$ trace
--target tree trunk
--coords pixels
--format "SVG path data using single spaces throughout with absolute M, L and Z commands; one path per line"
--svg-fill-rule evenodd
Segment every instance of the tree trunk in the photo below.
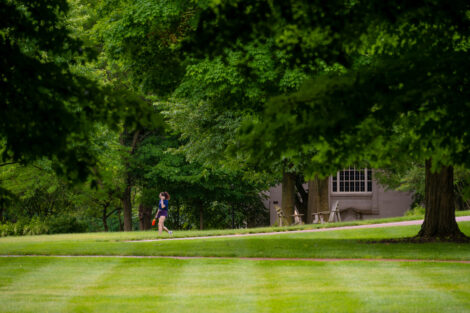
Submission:
M 313 218 L 312 213 L 316 212 L 315 203 L 316 197 L 314 196 L 315 192 L 315 181 L 313 180 L 309 180 L 308 183 L 308 203 L 306 221 L 307 224 L 311 224 L 313 222 Z
M 118 211 L 118 215 L 119 229 L 121 231 L 123 231 L 123 226 L 121 218 L 121 211 L 123 210 L 119 209 Z
M 234 205 L 232 202 L 231 207 L 231 217 L 232 229 L 235 229 L 235 214 Z
M 177 229 L 181 229 L 180 220 L 180 207 L 179 202 L 180 201 L 176 200 L 176 216 L 177 214 L 176 221 Z
M 455 218 L 454 197 L 453 170 L 453 166 L 443 166 L 435 173 L 431 172 L 431 168 L 432 160 L 426 160 L 425 173 L 425 218 L 417 237 L 425 239 L 436 239 L 457 240 L 467 238 L 460 230 Z
M 124 226 L 124 231 L 132 231 L 132 213 L 131 192 L 131 186 L 127 185 L 122 195 L 121 199 L 121 203 L 123 208 Z
M 132 231 L 132 214 L 131 191 L 133 183 L 132 175 L 129 168 L 129 157 L 134 154 L 137 148 L 139 141 L 140 131 L 136 130 L 132 135 L 132 142 L 131 140 L 129 155 L 124 157 L 124 162 L 126 170 L 126 176 L 125 180 L 126 186 L 121 198 L 122 208 L 123 206 L 124 224 L 124 231 Z M 126 140 L 128 135 L 129 135 L 126 129 L 125 129 L 120 138 L 120 145 L 126 146 L 127 142 Z
M 109 228 L 108 230 L 107 217 L 108 219 L 107 212 L 107 206 L 104 206 L 103 211 L 102 217 L 102 221 L 105 233 L 106 232 L 108 232 Z
M 329 211 L 329 177 L 322 179 L 316 177 L 308 182 L 308 198 L 307 221 L 308 223 L 312 223 L 313 219 L 312 214 L 316 212 Z
M 152 211 L 152 206 L 146 205 L 142 203 L 139 206 L 139 229 L 142 230 L 147 230 L 151 229 Z
M 296 175 L 296 206 L 298 210 L 299 213 L 303 215 L 302 219 L 304 223 L 305 222 L 307 221 L 308 201 L 308 194 L 305 190 L 303 186 L 304 182 L 304 177 L 301 175 Z
M 295 200 L 295 174 L 283 172 L 282 189 L 282 204 L 281 206 L 286 216 L 287 225 L 293 224 L 293 219 L 292 215 L 294 214 Z
M 203 230 L 203 208 L 204 208 L 203 204 L 200 204 L 199 207 L 199 218 L 200 226 L 200 230 Z

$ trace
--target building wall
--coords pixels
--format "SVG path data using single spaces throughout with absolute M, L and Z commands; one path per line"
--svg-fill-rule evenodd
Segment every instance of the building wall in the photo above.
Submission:
M 413 201 L 411 193 L 407 193 L 398 191 L 390 190 L 384 190 L 384 187 L 379 186 L 380 193 L 379 191 L 380 215 L 381 218 L 390 217 L 403 216 L 410 207 Z
M 372 182 L 372 192 L 368 193 L 333 193 L 331 186 L 331 177 L 330 182 L 329 203 L 330 207 L 337 200 L 339 200 L 339 206 L 341 213 L 342 220 L 348 221 L 360 219 L 369 219 L 391 217 L 403 216 L 407 210 L 409 210 L 412 203 L 412 194 L 393 190 L 387 190 L 382 186 L 378 184 L 374 179 Z M 277 203 L 280 207 L 282 200 L 282 185 L 280 184 L 268 190 L 269 197 L 264 204 L 270 209 L 270 221 L 271 225 L 275 224 L 277 220 L 277 215 L 274 206 Z M 304 184 L 304 189 L 308 186 Z
M 269 208 L 270 216 L 270 225 L 274 225 L 276 222 L 277 218 L 277 214 L 275 208 L 274 210 L 274 205 L 278 205 L 281 206 L 282 196 L 282 185 L 280 184 L 276 186 L 269 189 L 267 193 L 267 198 L 264 202 L 266 207 Z

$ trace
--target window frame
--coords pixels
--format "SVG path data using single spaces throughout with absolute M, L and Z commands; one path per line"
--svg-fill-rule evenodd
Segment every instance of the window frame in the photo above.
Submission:
M 334 186 L 333 174 L 330 178 L 330 188 L 331 194 L 336 195 L 372 195 L 373 191 L 374 191 L 373 184 L 373 170 L 369 168 L 363 168 L 364 174 L 365 191 L 340 191 L 340 172 L 343 171 L 349 170 L 360 171 L 354 167 L 348 167 L 350 168 L 345 168 L 336 172 L 336 185 L 337 191 L 334 191 L 333 184 Z M 370 170 L 371 172 L 371 191 L 368 191 L 368 185 L 367 187 L 368 179 L 368 174 Z

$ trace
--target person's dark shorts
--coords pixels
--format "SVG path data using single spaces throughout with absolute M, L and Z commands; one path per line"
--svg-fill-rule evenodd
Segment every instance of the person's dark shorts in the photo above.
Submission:
M 162 216 L 163 216 L 167 217 L 168 215 L 168 211 L 166 210 L 159 210 L 157 214 L 156 220 L 157 218 L 157 220 Z

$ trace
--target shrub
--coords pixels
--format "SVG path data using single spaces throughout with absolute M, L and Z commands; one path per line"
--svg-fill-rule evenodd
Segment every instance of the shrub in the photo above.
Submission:
M 420 216 L 425 214 L 425 208 L 419 205 L 417 205 L 410 210 L 406 212 L 405 216 Z
M 29 222 L 29 223 L 23 225 L 22 231 L 22 235 L 34 235 L 45 234 L 49 232 L 49 228 L 47 224 L 43 221 L 41 221 L 39 217 L 33 217 Z
M 15 223 L 7 222 L 3 224 L 0 224 L 0 237 L 13 236 L 33 235 L 63 233 L 70 233 L 85 232 L 87 228 L 86 224 L 78 221 L 76 217 L 65 215 L 61 216 L 49 217 L 48 219 L 42 220 L 38 217 L 34 217 L 28 221 L 23 220 L 19 220 Z
M 2 224 L 0 224 L 0 237 L 3 237 L 13 235 L 12 233 L 12 229 L 11 225 L 13 224 L 6 222 L 8 223 Z
M 78 221 L 76 217 L 65 215 L 58 216 L 52 217 L 47 220 L 47 224 L 49 229 L 49 234 L 64 233 L 74 233 L 85 232 L 87 228 L 85 224 Z

